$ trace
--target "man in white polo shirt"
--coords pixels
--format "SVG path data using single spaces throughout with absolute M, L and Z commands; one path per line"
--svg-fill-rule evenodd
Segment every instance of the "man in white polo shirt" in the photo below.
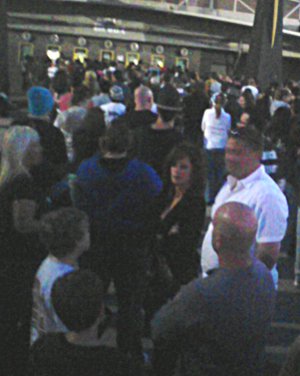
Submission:
M 263 148 L 263 142 L 260 134 L 254 127 L 250 125 L 246 127 L 230 133 L 226 147 L 225 156 L 226 167 L 229 174 L 227 181 L 219 192 L 212 208 L 211 217 L 212 219 L 216 211 L 220 206 L 227 202 L 234 201 L 244 203 L 253 209 L 258 221 L 258 228 L 256 236 L 256 242 L 252 248 L 253 254 L 267 266 L 271 271 L 275 286 L 278 284 L 278 273 L 276 268 L 276 264 L 279 254 L 281 242 L 285 234 L 287 225 L 288 211 L 288 207 L 285 197 L 275 182 L 268 176 L 260 162 Z M 210 223 L 202 244 L 201 257 L 201 263 L 203 276 L 207 276 L 211 270 L 218 268 L 219 264 L 217 255 L 213 249 L 212 242 L 213 223 Z

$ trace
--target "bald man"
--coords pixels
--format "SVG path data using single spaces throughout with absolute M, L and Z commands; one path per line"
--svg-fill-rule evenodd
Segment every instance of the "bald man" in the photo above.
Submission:
M 274 307 L 275 291 L 271 274 L 265 265 L 249 253 L 257 231 L 257 221 L 253 210 L 244 204 L 236 202 L 229 202 L 219 207 L 214 216 L 213 245 L 219 259 L 220 268 L 216 270 L 204 279 L 197 279 L 182 288 L 177 296 L 157 313 L 152 322 L 152 335 L 154 342 L 154 366 L 157 375 L 172 375 L 176 361 L 180 361 L 180 375 L 249 376 L 260 375 L 263 367 L 262 357 L 266 338 L 267 331 L 270 325 Z
M 121 124 L 125 124 L 129 129 L 134 130 L 144 127 L 147 127 L 156 122 L 157 118 L 157 113 L 152 112 L 153 100 L 153 93 L 149 87 L 141 85 L 135 89 L 134 94 L 134 110 L 128 112 L 124 115 L 115 120 L 116 123 Z

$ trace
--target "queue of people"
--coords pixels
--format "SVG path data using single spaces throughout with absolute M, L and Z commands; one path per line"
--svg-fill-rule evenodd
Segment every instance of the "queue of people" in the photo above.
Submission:
M 32 375 L 143 375 L 145 359 L 142 338 L 150 335 L 154 344 L 152 372 L 156 375 L 193 375 L 263 375 L 263 352 L 275 305 L 278 276 L 276 266 L 280 251 L 295 257 L 295 286 L 300 284 L 300 246 L 297 242 L 297 225 L 299 232 L 300 120 L 297 104 L 299 87 L 290 82 L 283 88 L 274 86 L 262 94 L 253 78 L 241 85 L 227 78 L 222 81 L 215 73 L 204 82 L 194 72 L 170 71 L 161 73 L 161 81 L 154 80 L 150 71 L 131 65 L 125 72 L 116 66 L 95 71 L 78 65 L 72 72 L 59 69 L 47 88 L 42 80 L 27 91 L 28 113 L 16 114 L 5 132 L 1 148 L 0 192 L 1 281 L 0 288 L 2 301 L 0 330 L 3 350 L 0 355 L 1 369 L 11 376 Z M 115 287 L 118 310 L 116 321 L 116 349 L 109 348 L 106 340 L 107 320 L 106 296 L 112 281 Z M 211 206 L 211 218 L 207 228 L 206 209 Z M 265 155 L 266 143 L 272 152 Z

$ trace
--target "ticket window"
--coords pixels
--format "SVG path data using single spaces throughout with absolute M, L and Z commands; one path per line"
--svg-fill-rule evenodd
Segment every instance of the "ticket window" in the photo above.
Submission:
M 73 61 L 79 60 L 83 65 L 88 57 L 88 52 L 89 52 L 87 48 L 76 47 L 73 51 Z
M 185 57 L 176 57 L 175 61 L 175 65 L 176 67 L 180 67 L 181 68 L 183 72 L 187 70 L 189 67 L 189 58 Z
M 165 57 L 164 55 L 160 55 L 152 54 L 151 59 L 151 64 L 152 66 L 157 67 L 161 69 L 164 68 L 165 64 Z
M 109 64 L 110 62 L 114 61 L 115 57 L 115 55 L 114 51 L 106 50 L 101 50 L 100 53 L 100 61 L 105 62 Z
M 48 58 L 55 64 L 57 60 L 61 57 L 61 47 L 57 45 L 49 45 L 48 44 L 46 53 Z
M 133 63 L 136 65 L 138 65 L 140 60 L 140 54 L 136 52 L 127 52 L 126 55 L 126 65 L 130 65 L 128 64 Z
M 122 54 L 118 54 L 117 57 L 117 62 L 120 63 L 125 64 L 125 56 Z
M 212 64 L 211 67 L 211 72 L 218 72 L 220 74 L 225 75 L 227 74 L 227 70 L 226 65 L 220 64 Z
M 31 43 L 20 43 L 19 48 L 19 52 L 18 57 L 19 63 L 23 63 L 25 61 L 30 57 L 33 57 L 34 53 L 34 45 Z

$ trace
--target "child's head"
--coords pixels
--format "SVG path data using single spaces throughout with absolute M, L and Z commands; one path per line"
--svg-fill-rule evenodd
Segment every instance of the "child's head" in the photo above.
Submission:
M 50 254 L 60 259 L 72 254 L 80 255 L 90 247 L 90 238 L 88 218 L 85 213 L 75 208 L 63 208 L 56 211 L 52 211 L 44 216 L 41 221 L 40 239 Z
M 56 280 L 53 286 L 51 294 L 52 303 L 56 313 L 63 323 L 70 331 L 79 332 L 91 328 L 103 314 L 103 286 L 101 281 L 95 273 L 87 270 L 83 271 L 77 271 L 69 273 Z

